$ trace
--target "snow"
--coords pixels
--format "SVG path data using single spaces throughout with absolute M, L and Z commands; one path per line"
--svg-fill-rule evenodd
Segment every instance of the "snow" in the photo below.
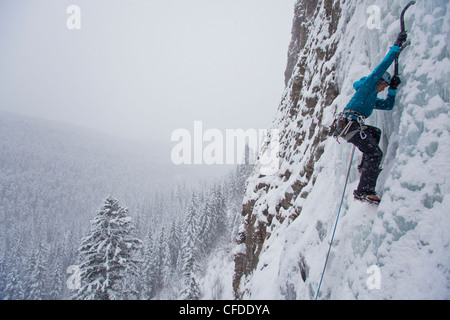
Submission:
M 203 294 L 202 300 L 234 300 L 234 293 L 231 285 L 234 273 L 234 269 L 233 256 L 231 252 L 232 248 L 228 242 L 227 244 L 215 250 L 205 267 L 200 282 L 201 290 Z
M 112 188 L 132 205 L 133 216 L 112 216 L 107 233 L 136 222 L 138 236 L 146 239 L 142 256 L 144 264 L 139 280 L 130 284 L 143 299 L 171 299 L 185 297 L 208 299 L 234 299 L 237 295 L 243 299 L 261 300 L 280 299 L 315 299 L 328 250 L 332 246 L 318 299 L 450 299 L 450 214 L 450 89 L 450 53 L 447 42 L 450 29 L 450 2 L 446 0 L 419 1 L 406 12 L 406 27 L 412 44 L 400 56 L 401 83 L 393 111 L 375 111 L 366 122 L 383 130 L 380 146 L 384 153 L 383 168 L 376 187 L 383 200 L 378 207 L 354 201 L 352 192 L 357 187 L 360 176 L 356 168 L 362 153 L 356 151 L 344 196 L 334 240 L 330 243 L 339 210 L 353 146 L 342 140 L 340 145 L 331 137 L 323 141 L 319 137 L 349 101 L 354 93 L 353 82 L 370 73 L 381 61 L 399 32 L 398 15 L 408 0 L 336 1 L 325 2 L 339 5 L 341 10 L 335 33 L 330 31 L 324 1 L 317 1 L 319 8 L 309 26 L 305 49 L 299 53 L 293 76 L 284 93 L 271 128 L 280 131 L 281 159 L 278 174 L 262 176 L 258 162 L 249 178 L 244 195 L 242 184 L 254 166 L 243 166 L 223 182 L 228 199 L 222 199 L 222 192 L 208 194 L 213 185 L 202 186 L 198 191 L 183 188 L 165 195 L 170 185 L 168 169 L 156 165 L 141 166 L 140 153 L 122 157 L 96 145 L 111 145 L 108 139 L 96 141 L 95 153 L 90 152 L 85 138 L 79 141 L 66 127 L 70 139 L 53 139 L 62 131 L 42 123 L 35 129 L 30 119 L 22 125 L 26 130 L 12 130 L 21 121 L 3 115 L 3 146 L 15 146 L 17 150 L 3 153 L 4 172 L 2 197 L 15 201 L 2 203 L 0 209 L 4 217 L 20 217 L 2 224 L 9 237 L 2 238 L 2 270 L 0 283 L 2 299 L 62 298 L 58 294 L 21 292 L 29 283 L 20 283 L 21 278 L 29 280 L 36 291 L 43 287 L 39 281 L 61 282 L 68 263 L 77 263 L 74 253 L 81 231 L 99 194 Z M 240 279 L 239 293 L 234 291 L 236 273 L 234 259 L 247 253 L 246 243 L 233 243 L 234 236 L 244 234 L 249 227 L 258 227 L 267 223 L 265 238 L 255 268 Z M 116 247 L 108 239 L 99 241 L 86 258 L 105 250 L 114 254 L 101 263 L 110 271 L 113 260 L 122 266 L 134 267 L 126 255 L 136 244 L 131 241 Z M 380 7 L 380 29 L 368 29 L 368 5 Z M 338 95 L 327 105 L 322 85 L 334 82 L 338 85 Z M 254 226 L 244 225 L 252 220 L 241 216 L 241 199 L 246 204 L 253 201 Z M 19 227 L 19 219 L 39 220 L 46 210 L 46 219 L 34 226 L 31 236 L 25 240 L 24 234 L 29 232 L 25 223 Z M 106 287 L 113 280 L 108 276 L 86 285 L 89 291 Z M 36 249 L 42 233 L 52 245 L 48 254 Z M 292 84 L 296 75 L 301 75 L 304 83 L 294 97 Z M 40 265 L 43 256 L 47 262 L 48 279 L 42 279 Z M 193 198 L 192 193 L 202 198 L 201 205 L 186 206 Z M 145 175 L 156 167 L 162 178 L 150 178 Z M 219 230 L 214 229 L 212 220 L 227 226 Z M 26 263 L 37 266 L 29 277 Z M 84 239 L 89 242 L 101 234 L 94 233 Z M 91 227 L 100 228 L 101 220 L 94 220 Z M 212 207 L 225 210 L 212 216 Z M 61 157 L 59 163 L 55 157 L 44 158 L 46 153 Z M 301 190 L 297 196 L 287 200 L 300 186 Z M 328 49 L 335 45 L 337 49 L 330 57 Z M 66 288 L 59 286 L 59 291 L 67 296 Z M 18 168 L 23 176 L 11 174 Z M 23 247 L 36 241 L 32 249 Z M 64 186 L 71 181 L 77 188 Z M 121 242 L 127 237 L 116 235 Z M 43 172 L 41 162 L 48 164 Z M 155 188 L 159 191 L 149 200 Z M 37 140 L 47 140 L 47 146 Z
M 383 135 L 380 145 L 385 155 L 382 173 L 378 180 L 377 191 L 383 197 L 379 207 L 353 201 L 352 191 L 358 186 L 359 175 L 356 168 L 361 158 L 360 151 L 356 152 L 330 256 L 318 299 L 450 299 L 450 236 L 448 232 L 450 221 L 448 210 L 450 203 L 450 137 L 449 100 L 450 54 L 447 44 L 450 21 L 450 1 L 419 1 L 405 13 L 406 25 L 412 45 L 406 48 L 399 59 L 402 83 L 399 87 L 394 111 L 376 111 L 366 122 L 382 129 Z M 314 299 L 322 272 L 329 243 L 338 211 L 351 152 L 351 145 L 343 142 L 339 145 L 331 138 L 324 142 L 325 152 L 314 165 L 315 184 L 309 183 L 302 191 L 309 191 L 306 198 L 298 197 L 293 201 L 291 211 L 296 207 L 302 207 L 301 214 L 292 223 L 289 219 L 274 224 L 272 234 L 265 242 L 255 271 L 244 279 L 240 289 L 244 294 L 244 299 Z M 334 112 L 342 110 L 353 94 L 353 82 L 370 73 L 386 54 L 399 31 L 398 15 L 407 1 L 379 1 L 371 2 L 381 8 L 381 30 L 370 30 L 364 25 L 367 19 L 366 6 L 362 1 L 349 1 L 341 3 L 342 15 L 335 37 L 340 39 L 335 56 L 326 65 L 335 64 L 340 93 L 331 106 L 325 109 L 322 124 L 331 124 Z M 300 155 L 292 164 L 282 160 L 280 173 L 290 168 L 293 172 L 288 182 L 273 176 L 267 179 L 270 191 L 258 193 L 259 206 L 271 209 L 284 195 L 302 164 Z M 286 122 L 279 112 L 273 126 L 283 131 L 297 130 L 291 123 Z M 325 31 L 317 24 L 311 29 L 312 39 L 325 39 Z M 255 175 L 248 180 L 247 190 L 252 190 L 259 181 Z M 378 289 L 370 285 L 375 271 L 379 272 Z M 303 155 L 306 144 L 298 146 L 298 154 Z M 312 120 L 303 121 L 303 127 L 308 128 Z M 248 191 L 246 199 L 253 199 L 255 195 Z M 289 85 L 284 96 L 290 96 Z M 316 46 L 324 47 L 320 40 Z M 319 80 L 312 74 L 313 81 Z

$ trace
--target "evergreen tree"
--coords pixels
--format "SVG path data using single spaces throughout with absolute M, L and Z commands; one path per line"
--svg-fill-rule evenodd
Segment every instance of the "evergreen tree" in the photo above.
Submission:
M 143 260 L 142 270 L 140 275 L 141 277 L 141 282 L 143 287 L 141 291 L 141 297 L 146 300 L 150 299 L 155 295 L 153 272 L 155 268 L 154 261 L 154 247 L 151 230 L 148 230 L 145 240 L 142 252 Z
M 198 232 L 198 250 L 202 255 L 204 257 L 208 255 L 214 241 L 214 228 L 213 213 L 214 209 L 212 206 L 212 200 L 209 195 L 203 199 L 204 200 L 199 208 L 199 212 L 198 223 L 199 227 Z
M 218 184 L 213 187 L 212 194 L 212 204 L 213 212 L 212 212 L 214 223 L 214 235 L 216 239 L 220 238 L 226 233 L 228 229 L 227 218 L 227 206 L 223 190 L 223 186 Z
M 47 298 L 48 289 L 46 280 L 47 278 L 47 268 L 46 263 L 47 259 L 47 252 L 43 244 L 39 243 L 37 252 L 33 252 L 30 260 L 30 264 L 28 286 L 28 290 L 26 298 L 29 300 L 43 300 Z
M 131 217 L 128 216 L 128 209 L 120 206 L 117 200 L 109 196 L 105 201 L 103 206 L 97 213 L 95 219 L 91 221 L 91 229 L 88 235 L 82 239 L 82 243 L 79 251 L 81 287 L 73 298 L 79 299 L 92 300 L 115 300 L 128 298 L 132 288 L 127 288 L 125 284 L 129 283 L 127 276 L 136 276 L 139 262 L 136 258 L 136 252 L 141 246 L 141 241 L 132 236 Z
M 61 299 L 64 291 L 65 284 L 63 270 L 64 270 L 63 263 L 63 253 L 62 246 L 52 246 L 51 249 L 52 254 L 50 254 L 47 264 L 49 267 L 49 272 L 47 276 L 48 289 L 49 291 L 47 295 L 49 299 L 53 300 L 57 300 Z
M 29 264 L 24 263 L 26 258 L 25 256 L 24 241 L 15 223 L 12 225 L 9 231 L 12 233 L 8 235 L 5 247 L 8 249 L 3 252 L 0 263 L 1 283 L 1 287 L 0 298 L 3 300 L 21 300 L 25 299 L 27 290 L 26 291 L 27 284 L 24 275 L 29 274 L 30 270 L 24 270 L 24 266 Z
M 176 221 L 174 219 L 171 224 L 170 231 L 169 248 L 170 260 L 170 264 L 173 271 L 177 269 L 177 265 L 178 259 L 180 252 L 180 248 L 181 244 L 179 227 Z
M 157 243 L 156 244 L 153 257 L 154 262 L 153 273 L 153 285 L 156 291 L 158 292 L 162 290 L 164 285 L 164 269 L 166 258 L 167 250 L 166 252 L 165 231 L 164 227 L 162 227 L 159 234 Z
M 194 194 L 192 197 L 191 203 L 188 205 L 185 224 L 185 228 L 184 241 L 182 251 L 182 270 L 184 281 L 184 285 L 180 295 L 180 299 L 191 300 L 196 300 L 200 298 L 200 291 L 196 279 L 196 274 L 199 270 L 199 266 L 197 260 L 200 229 L 199 231 L 198 214 L 197 210 L 199 203 L 197 196 Z
M 173 278 L 172 274 L 172 270 L 170 261 L 170 253 L 169 248 L 168 237 L 164 236 L 162 240 L 161 246 L 160 251 L 161 249 L 161 266 L 162 282 L 162 286 L 163 288 L 169 285 L 171 278 Z
M 184 300 L 199 300 L 201 295 L 199 287 L 193 274 L 185 274 L 184 288 L 180 294 L 180 298 Z
M 197 259 L 196 254 L 197 248 L 193 244 L 192 239 L 189 239 L 184 248 L 184 255 L 182 271 L 183 270 L 184 285 L 182 290 L 180 294 L 180 298 L 186 300 L 196 300 L 200 299 L 200 290 L 197 283 L 196 278 L 196 272 L 198 272 L 199 267 L 196 260 Z

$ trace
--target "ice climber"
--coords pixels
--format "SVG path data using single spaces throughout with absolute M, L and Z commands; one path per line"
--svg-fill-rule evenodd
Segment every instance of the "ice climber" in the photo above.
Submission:
M 384 59 L 369 76 L 363 78 L 353 84 L 353 86 L 356 92 L 342 112 L 338 116 L 335 122 L 335 137 L 342 137 L 347 141 L 357 147 L 363 154 L 361 164 L 357 167 L 361 174 L 358 187 L 354 192 L 354 196 L 356 200 L 364 201 L 377 204 L 381 201 L 375 190 L 376 184 L 381 169 L 380 166 L 382 160 L 383 154 L 379 146 L 381 134 L 381 130 L 373 126 L 365 125 L 364 120 L 370 116 L 374 109 L 385 110 L 392 110 L 394 106 L 396 93 L 397 88 L 401 82 L 397 75 L 391 76 L 387 71 L 397 56 L 407 37 L 406 32 L 402 32 L 398 35 L 397 39 Z M 389 86 L 387 98 L 383 99 L 378 98 L 377 94 L 385 90 Z

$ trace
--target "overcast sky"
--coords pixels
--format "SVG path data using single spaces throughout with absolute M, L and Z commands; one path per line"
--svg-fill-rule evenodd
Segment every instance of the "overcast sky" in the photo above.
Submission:
M 123 136 L 140 139 L 151 139 L 170 143 L 171 132 L 179 127 L 193 130 L 194 120 L 201 120 L 205 128 L 252 128 L 257 129 L 269 127 L 277 109 L 284 87 L 284 74 L 295 0 L 48 0 L 0 0 L 0 109 L 78 124 Z M 69 5 L 77 5 L 81 10 L 81 30 L 69 30 L 65 24 L 70 15 L 65 12 Z

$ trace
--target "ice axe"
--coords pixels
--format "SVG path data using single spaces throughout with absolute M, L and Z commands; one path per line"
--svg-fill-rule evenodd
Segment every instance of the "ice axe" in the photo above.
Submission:
M 405 26 L 404 15 L 408 8 L 416 3 L 416 1 L 410 1 L 403 9 L 400 15 L 400 26 L 401 32 L 405 32 Z M 412 43 L 408 40 L 401 46 L 400 51 L 399 51 L 395 60 L 395 70 L 394 74 L 397 76 L 399 75 L 398 66 L 398 59 L 400 54 L 405 48 L 407 46 L 411 44 Z

